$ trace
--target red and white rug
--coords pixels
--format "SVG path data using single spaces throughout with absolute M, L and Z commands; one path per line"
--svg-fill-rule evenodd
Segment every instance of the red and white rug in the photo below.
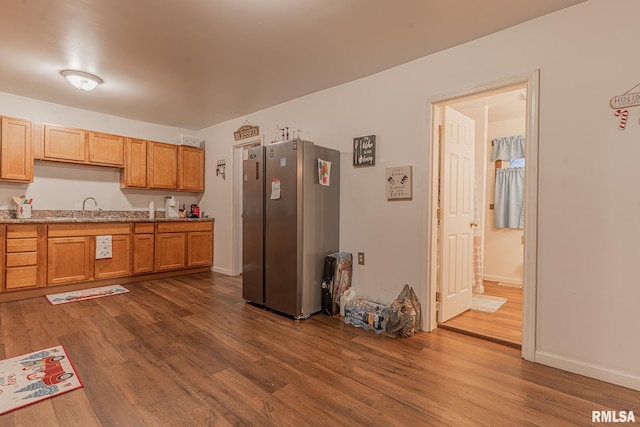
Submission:
M 7 413 L 19 408 L 83 387 L 82 383 L 63 346 L 54 347 L 0 361 L 0 415 Z
M 46 295 L 46 297 L 50 304 L 55 305 L 97 298 L 131 292 L 129 290 L 119 285 L 112 285 L 108 286 L 87 289 Z

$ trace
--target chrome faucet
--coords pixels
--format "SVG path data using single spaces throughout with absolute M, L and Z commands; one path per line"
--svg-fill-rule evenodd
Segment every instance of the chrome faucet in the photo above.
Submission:
M 98 207 L 98 204 L 95 198 L 91 197 L 88 197 L 84 199 L 82 207 L 82 215 L 84 218 L 85 214 L 85 206 L 87 201 L 89 200 L 93 200 L 94 203 L 96 208 Z M 92 215 L 93 217 L 93 212 Z

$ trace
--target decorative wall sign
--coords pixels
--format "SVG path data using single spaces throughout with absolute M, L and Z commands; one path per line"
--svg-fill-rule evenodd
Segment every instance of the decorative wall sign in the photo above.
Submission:
M 401 200 L 412 199 L 412 166 L 402 166 L 398 167 L 386 168 L 386 195 L 388 200 Z
M 226 167 L 226 160 L 222 159 L 224 160 L 219 160 L 217 161 L 216 170 L 216 176 L 221 176 L 225 181 L 226 177 L 225 171 Z
M 358 137 L 353 139 L 353 166 L 375 166 L 376 142 L 376 135 L 370 135 L 368 136 Z
M 619 130 L 623 130 L 625 129 L 628 115 L 628 111 L 625 107 L 625 109 L 617 109 L 613 116 L 620 117 L 620 119 Z
M 624 94 L 613 97 L 610 102 L 611 107 L 616 110 L 614 116 L 620 118 L 618 129 L 623 131 L 626 127 L 629 111 L 626 109 L 633 107 L 640 106 L 640 92 L 630 92 L 640 86 L 640 83 L 639 83 L 624 93 Z
M 610 104 L 612 108 L 617 109 L 622 109 L 636 106 L 640 106 L 640 92 L 636 92 L 634 93 L 628 93 L 616 96 L 611 99 Z
M 252 137 L 260 135 L 259 134 L 259 126 L 243 125 L 235 132 L 234 133 L 234 137 L 235 141 Z

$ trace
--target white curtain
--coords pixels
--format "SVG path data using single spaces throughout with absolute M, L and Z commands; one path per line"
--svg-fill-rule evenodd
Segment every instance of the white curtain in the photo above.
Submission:
M 524 135 L 520 135 L 516 136 L 512 136 L 493 139 L 493 152 L 491 161 L 502 160 L 509 160 L 523 158 L 525 157 L 525 139 Z
M 519 167 L 515 168 L 497 168 L 496 173 L 494 210 L 494 220 L 496 228 L 524 228 L 524 168 Z

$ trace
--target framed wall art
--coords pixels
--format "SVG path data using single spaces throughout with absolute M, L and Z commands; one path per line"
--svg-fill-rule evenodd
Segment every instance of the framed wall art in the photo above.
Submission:
M 391 167 L 386 169 L 386 194 L 387 200 L 408 200 L 412 199 L 412 166 L 407 166 Z
M 376 144 L 376 135 L 370 135 L 368 136 L 358 137 L 353 139 L 353 166 L 375 166 Z

